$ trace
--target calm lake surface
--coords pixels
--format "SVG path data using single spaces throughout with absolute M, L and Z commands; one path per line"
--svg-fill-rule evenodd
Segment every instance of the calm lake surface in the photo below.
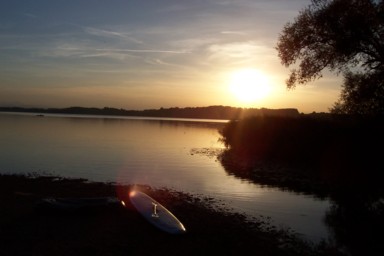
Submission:
M 31 114 L 0 113 L 0 173 L 35 173 L 87 179 L 92 181 L 113 182 L 128 184 L 146 184 L 156 187 L 165 187 L 217 199 L 234 211 L 257 217 L 261 215 L 271 218 L 274 225 L 292 228 L 305 238 L 316 242 L 329 238 L 327 228 L 323 222 L 323 218 L 331 203 L 328 201 L 277 189 L 264 187 L 228 174 L 214 156 L 205 153 L 209 148 L 209 152 L 222 150 L 224 146 L 219 140 L 219 129 L 226 123 L 210 120 L 203 121 L 180 119 L 154 119 L 144 118 L 55 115 L 46 115 L 42 117 Z

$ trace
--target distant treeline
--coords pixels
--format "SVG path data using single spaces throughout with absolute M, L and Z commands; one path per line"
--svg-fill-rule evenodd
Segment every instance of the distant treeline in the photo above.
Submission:
M 129 110 L 106 107 L 102 108 L 71 107 L 67 108 L 32 108 L 10 107 L 0 107 L 0 111 L 5 112 L 21 112 L 34 113 L 67 114 L 99 115 L 130 116 L 155 117 L 184 118 L 209 119 L 236 120 L 246 117 L 253 116 L 269 116 L 292 117 L 300 116 L 298 110 L 293 108 L 281 109 L 270 109 L 262 108 L 258 109 L 254 108 L 240 108 L 225 106 L 210 106 L 206 107 L 195 107 L 177 108 L 179 107 L 142 110 Z

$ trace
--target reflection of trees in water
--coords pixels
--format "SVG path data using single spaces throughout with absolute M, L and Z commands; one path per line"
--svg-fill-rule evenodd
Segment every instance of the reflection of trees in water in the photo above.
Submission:
M 361 176 L 360 183 L 354 177 L 350 179 L 346 178 L 345 181 L 339 184 L 331 184 L 328 182 L 319 180 L 316 175 L 311 175 L 310 172 L 302 170 L 271 163 L 264 163 L 249 156 L 236 154 L 233 150 L 227 149 L 219 156 L 220 162 L 229 175 L 258 184 L 271 186 L 299 193 L 309 194 L 315 197 L 322 198 L 329 197 L 333 203 L 325 215 L 324 221 L 333 237 L 335 238 L 335 242 L 339 248 L 343 248 L 352 255 L 376 255 L 380 252 L 384 252 L 384 199 L 382 191 L 379 184 L 380 179 L 376 182 Z
M 333 236 L 338 246 L 344 248 L 352 255 L 383 255 L 384 251 L 384 237 L 383 233 L 384 227 L 384 199 L 372 201 L 359 201 L 363 199 L 357 199 L 352 195 L 348 200 L 340 201 L 334 204 L 326 213 L 325 222 Z
M 315 175 L 311 175 L 311 172 L 304 169 L 295 168 L 285 165 L 270 161 L 263 161 L 247 155 L 238 154 L 231 149 L 223 150 L 219 157 L 220 162 L 227 174 L 238 178 L 250 181 L 257 184 L 272 186 L 298 193 L 310 194 L 320 198 L 325 198 L 328 194 L 322 182 Z

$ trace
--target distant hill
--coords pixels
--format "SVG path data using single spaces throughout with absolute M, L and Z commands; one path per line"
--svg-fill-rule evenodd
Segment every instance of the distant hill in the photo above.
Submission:
M 64 114 L 104 115 L 125 116 L 158 117 L 181 118 L 212 119 L 233 120 L 240 119 L 244 117 L 255 116 L 271 116 L 292 117 L 296 117 L 300 115 L 297 109 L 293 108 L 281 109 L 270 109 L 262 108 L 258 109 L 254 108 L 240 108 L 225 106 L 209 106 L 207 107 L 192 107 L 180 108 L 176 107 L 170 108 L 150 109 L 144 110 L 129 110 L 106 107 L 102 108 L 71 107 L 67 108 L 32 108 L 10 107 L 0 107 L 0 112 L 16 112 L 39 113 Z

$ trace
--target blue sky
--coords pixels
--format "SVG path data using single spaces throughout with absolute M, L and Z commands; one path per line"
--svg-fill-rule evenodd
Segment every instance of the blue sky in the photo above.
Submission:
M 209 0 L 205 1 L 149 0 L 98 0 L 31 0 L 25 1 L 3 0 L 0 5 L 0 106 L 66 107 L 71 106 L 100 107 L 106 106 L 129 109 L 142 109 L 166 107 L 184 107 L 218 105 L 277 108 L 296 107 L 302 112 L 327 111 L 336 100 L 339 94 L 341 79 L 327 74 L 319 81 L 287 91 L 284 82 L 290 71 L 281 65 L 275 47 L 279 34 L 286 23 L 293 20 L 301 9 L 309 5 L 311 0 Z M 235 97 L 227 88 L 232 72 L 250 68 L 259 70 L 269 79 L 270 93 L 267 97 L 250 102 L 243 102 Z

